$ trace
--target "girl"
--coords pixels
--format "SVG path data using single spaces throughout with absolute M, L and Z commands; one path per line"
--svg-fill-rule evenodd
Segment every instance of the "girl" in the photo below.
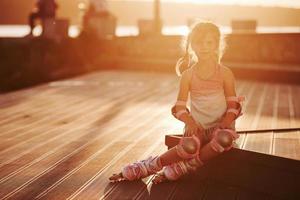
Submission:
M 176 180 L 185 174 L 194 171 L 201 166 L 208 160 L 231 148 L 234 141 L 238 136 L 234 130 L 234 121 L 241 113 L 241 97 L 236 97 L 234 76 L 230 69 L 220 64 L 221 52 L 221 36 L 219 28 L 215 24 L 208 22 L 200 22 L 193 27 L 187 38 L 185 55 L 177 62 L 176 71 L 181 76 L 180 87 L 176 103 L 172 109 L 172 114 L 179 120 L 185 123 L 185 128 L 184 135 L 179 144 L 159 156 L 153 157 L 125 166 L 121 173 L 112 175 L 109 179 L 112 181 L 127 180 L 136 180 L 159 172 L 153 180 L 154 184 L 167 180 Z M 186 106 L 189 95 L 190 97 L 190 111 Z M 194 64 L 191 65 L 190 57 L 194 58 Z

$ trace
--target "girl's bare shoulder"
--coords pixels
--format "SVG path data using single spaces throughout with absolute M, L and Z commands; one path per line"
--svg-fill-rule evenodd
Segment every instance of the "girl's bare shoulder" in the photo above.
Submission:
M 221 68 L 221 69 L 223 73 L 224 78 L 226 79 L 230 79 L 234 78 L 234 75 L 231 69 L 228 67 L 222 64 L 221 66 L 220 64 Z
M 186 69 L 182 74 L 181 79 L 184 81 L 190 81 L 191 79 L 192 73 L 193 71 L 191 66 L 190 68 Z

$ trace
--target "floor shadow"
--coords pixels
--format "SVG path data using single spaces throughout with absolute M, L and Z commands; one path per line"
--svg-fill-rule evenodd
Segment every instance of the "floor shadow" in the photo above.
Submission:
M 147 185 L 141 180 L 137 180 L 139 181 L 124 181 L 116 183 L 108 183 L 104 191 L 105 197 L 105 199 L 133 199 L 137 197 L 141 194 L 143 194 L 143 198 L 141 199 L 147 199 L 149 198 L 149 194 L 147 192 L 145 193 L 143 192 L 147 191 Z
M 147 199 L 155 200 L 160 199 L 169 199 L 171 196 L 173 192 L 178 184 L 178 181 L 175 181 L 171 182 L 166 182 L 158 184 L 152 184 L 152 185 L 151 189 L 149 193 L 149 197 Z

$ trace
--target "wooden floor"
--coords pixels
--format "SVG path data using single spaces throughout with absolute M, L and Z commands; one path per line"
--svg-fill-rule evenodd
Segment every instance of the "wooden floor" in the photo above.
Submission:
M 163 199 L 184 199 L 184 187 L 190 187 L 189 183 L 185 182 L 164 184 L 152 187 L 151 181 L 152 177 L 136 182 L 129 182 L 113 184 L 108 182 L 108 177 L 114 172 L 118 172 L 124 164 L 161 153 L 167 149 L 164 143 L 164 135 L 169 134 L 180 134 L 183 127 L 182 123 L 174 119 L 169 112 L 176 99 L 178 83 L 178 79 L 175 75 L 122 71 L 104 71 L 72 79 L 55 82 L 40 86 L 6 94 L 0 94 L 0 107 L 1 111 L 0 120 L 0 199 L 143 199 L 147 198 L 155 199 L 158 192 Z M 238 80 L 237 85 L 238 94 L 247 96 L 244 105 L 244 114 L 237 122 L 237 129 L 246 131 L 237 142 L 239 148 L 293 159 L 300 160 L 300 130 L 287 130 L 291 128 L 300 128 L 300 85 L 280 84 L 244 81 Z M 263 132 L 247 132 L 247 130 L 267 130 Z M 206 200 L 213 191 L 207 191 L 206 198 L 198 197 Z M 287 129 L 279 131 L 272 131 L 272 129 Z M 214 187 L 221 189 L 223 185 L 218 185 Z

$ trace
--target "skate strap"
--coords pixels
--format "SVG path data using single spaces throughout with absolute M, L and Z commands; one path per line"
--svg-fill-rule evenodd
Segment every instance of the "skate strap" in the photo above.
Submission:
M 192 135 L 191 137 L 182 137 L 178 145 L 176 145 L 176 149 L 178 156 L 184 159 L 187 159 L 195 157 L 199 152 L 201 144 L 200 140 L 199 139 L 196 135 Z M 194 153 L 190 153 L 186 151 L 184 145 L 185 147 L 184 141 L 186 141 L 187 140 L 193 140 L 191 141 L 196 143 L 194 144 L 196 149 Z
M 178 100 L 175 104 L 175 106 L 186 106 L 187 102 L 185 101 Z
M 243 96 L 237 96 L 239 97 L 235 96 L 228 96 L 227 98 L 226 96 L 226 101 L 231 101 L 239 103 L 245 101 L 245 97 Z
M 186 114 L 190 114 L 189 113 L 186 109 L 182 110 L 179 110 L 175 115 L 178 120 L 182 115 L 186 113 Z
M 220 153 L 226 150 L 227 151 L 231 149 L 233 145 L 232 144 L 228 147 L 224 148 L 217 140 L 218 135 L 220 132 L 220 131 L 228 133 L 228 135 L 232 137 L 233 140 L 235 140 L 240 137 L 239 136 L 234 130 L 230 129 L 218 129 L 220 128 L 216 129 L 213 133 L 213 138 L 210 143 L 210 145 L 215 151 Z
M 238 108 L 227 107 L 229 108 L 227 109 L 226 113 L 233 113 L 235 115 L 235 119 L 242 115 L 242 108 L 241 101 L 242 103 L 245 99 L 245 97 L 244 96 L 240 96 L 236 97 L 237 96 L 230 96 L 226 97 L 227 102 L 236 102 L 238 104 Z

